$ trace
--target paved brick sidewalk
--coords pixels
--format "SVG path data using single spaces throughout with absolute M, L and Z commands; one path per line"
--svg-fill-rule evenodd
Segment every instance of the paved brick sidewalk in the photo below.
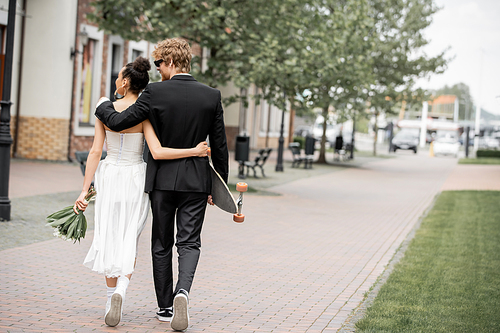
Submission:
M 209 206 L 203 234 L 202 255 L 190 299 L 191 324 L 188 332 L 335 332 L 362 299 L 420 216 L 439 191 L 457 163 L 455 159 L 435 159 L 422 155 L 399 154 L 397 158 L 380 160 L 358 167 L 329 172 L 267 188 L 281 196 L 246 195 L 244 210 L 247 217 L 244 224 L 233 224 L 231 216 Z M 90 245 L 92 233 L 79 245 L 55 239 L 0 251 L 0 331 L 19 332 L 59 331 L 63 332 L 112 331 L 133 331 L 148 332 L 171 331 L 168 324 L 158 322 L 153 316 L 156 307 L 152 279 L 149 249 L 150 230 L 147 226 L 140 240 L 138 265 L 127 294 L 123 320 L 117 328 L 105 328 L 102 318 L 105 299 L 104 279 L 83 267 L 81 263 Z
M 493 190 L 500 191 L 500 165 L 484 165 L 462 164 L 458 164 L 453 171 L 447 180 L 443 185 L 442 190 Z
M 82 174 L 80 168 L 77 164 L 25 160 L 19 159 L 13 159 L 11 163 L 9 190 L 9 197 L 14 198 L 39 195 L 75 191 L 81 191 L 83 180 Z

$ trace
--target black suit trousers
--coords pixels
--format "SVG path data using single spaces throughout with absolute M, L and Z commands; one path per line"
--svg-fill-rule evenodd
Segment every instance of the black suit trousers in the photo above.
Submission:
M 207 204 L 208 193 L 153 190 L 150 194 L 151 205 L 153 215 L 152 240 L 151 244 L 155 290 L 159 308 L 166 308 L 173 306 L 173 296 L 181 289 L 190 291 L 200 254 L 201 240 L 201 232 Z M 174 243 L 174 222 L 176 222 L 177 231 L 175 244 L 178 252 L 178 279 L 175 291 L 173 289 L 172 250 Z

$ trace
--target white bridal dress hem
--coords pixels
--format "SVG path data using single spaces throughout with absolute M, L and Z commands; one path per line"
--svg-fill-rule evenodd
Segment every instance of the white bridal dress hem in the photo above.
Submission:
M 150 206 L 148 196 L 144 193 L 146 164 L 143 160 L 144 137 L 143 133 L 121 133 L 106 131 L 107 155 L 99 164 L 95 174 L 95 181 L 94 185 L 97 192 L 95 204 L 95 225 L 93 242 L 83 264 L 92 270 L 110 277 L 116 277 L 131 274 L 134 270 L 134 265 L 137 254 L 137 246 L 140 235 L 145 225 Z

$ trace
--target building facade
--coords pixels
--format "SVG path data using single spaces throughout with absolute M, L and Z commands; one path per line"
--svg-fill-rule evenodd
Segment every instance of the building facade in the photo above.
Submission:
M 261 92 L 259 88 L 252 84 L 248 89 L 243 90 L 236 88 L 232 83 L 220 88 L 223 97 L 227 97 L 235 95 L 246 96 L 247 106 L 245 107 L 244 103 L 235 103 L 224 106 L 225 115 L 226 129 L 229 149 L 234 149 L 236 135 L 243 135 L 248 136 L 250 141 L 250 148 L 255 149 L 270 147 L 271 148 L 278 148 L 282 119 L 283 117 L 283 126 L 285 142 L 289 142 L 290 132 L 294 133 L 290 128 L 291 123 L 290 119 L 293 119 L 293 113 L 287 111 L 283 116 L 283 110 L 271 105 L 265 100 L 257 97 Z M 288 105 L 287 109 L 290 109 Z
M 13 139 L 12 153 L 14 157 L 30 159 L 61 161 L 73 160 L 75 151 L 89 150 L 93 142 L 95 118 L 93 108 L 101 96 L 113 97 L 115 81 L 121 68 L 139 56 L 150 57 L 154 44 L 144 41 L 128 41 L 119 36 L 106 34 L 85 17 L 92 9 L 90 0 L 23 0 L 17 2 L 12 84 L 11 131 Z M 258 103 L 248 95 L 249 106 L 245 108 L 238 104 L 224 105 L 226 129 L 229 149 L 234 149 L 235 137 L 240 134 L 250 135 L 252 148 L 277 147 L 281 120 L 281 111 L 262 102 Z M 1 61 L 5 51 L 5 35 L 7 23 L 8 0 L 0 0 L 0 11 Z M 231 85 L 220 88 L 224 97 L 239 91 Z M 201 55 L 201 49 L 196 45 L 192 45 L 193 55 Z M 160 80 L 159 75 L 153 67 L 151 75 L 153 80 Z M 288 131 L 289 117 L 287 112 L 285 119 L 285 137 Z M 257 89 L 250 86 L 249 91 Z

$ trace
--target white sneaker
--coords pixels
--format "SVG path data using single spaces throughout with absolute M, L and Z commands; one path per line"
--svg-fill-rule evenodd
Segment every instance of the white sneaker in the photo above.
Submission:
M 112 327 L 117 326 L 121 319 L 122 313 L 123 298 L 121 294 L 115 292 L 112 296 L 109 309 L 106 313 L 105 318 L 105 324 Z
M 107 300 L 105 308 L 105 316 L 107 315 L 110 309 L 111 305 L 111 298 L 110 296 Z
M 188 302 L 188 298 L 187 294 L 184 290 L 180 290 L 175 297 L 173 303 L 173 316 L 171 322 L 171 327 L 176 331 L 182 331 L 186 329 L 189 325 Z

